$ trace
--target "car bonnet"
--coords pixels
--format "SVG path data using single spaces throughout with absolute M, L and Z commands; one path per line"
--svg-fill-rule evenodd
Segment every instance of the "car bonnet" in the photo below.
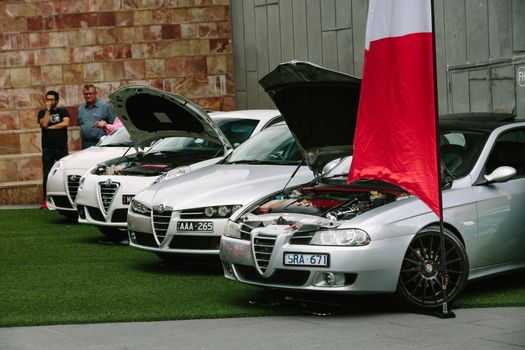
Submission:
M 231 148 L 231 144 L 209 116 L 205 110 L 181 96 L 151 87 L 139 85 L 123 87 L 109 96 L 114 110 L 131 136 L 135 149 L 142 148 L 149 146 L 154 141 L 167 137 L 195 137 L 222 144 L 226 148 Z
M 354 135 L 356 125 L 361 79 L 353 76 L 324 68 L 308 62 L 298 61 L 292 61 L 281 64 L 274 70 L 262 78 L 259 82 L 272 99 L 286 121 L 304 156 L 307 163 L 316 174 L 321 173 L 324 166 L 331 160 L 352 154 Z

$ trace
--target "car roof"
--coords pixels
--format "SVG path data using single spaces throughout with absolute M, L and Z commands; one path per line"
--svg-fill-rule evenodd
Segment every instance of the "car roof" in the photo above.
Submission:
M 480 131 L 490 132 L 501 126 L 516 123 L 525 120 L 523 119 L 517 119 L 515 114 L 502 113 L 480 112 L 474 112 L 470 113 L 458 113 L 441 115 L 439 119 L 440 129 L 444 130 L 463 129 L 470 129 Z

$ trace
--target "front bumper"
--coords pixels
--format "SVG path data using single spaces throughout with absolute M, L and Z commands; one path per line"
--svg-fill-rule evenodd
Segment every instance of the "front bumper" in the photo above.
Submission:
M 316 246 L 285 243 L 287 238 L 282 235 L 277 237 L 267 268 L 262 273 L 255 260 L 251 241 L 222 236 L 220 247 L 220 257 L 223 263 L 225 277 L 229 279 L 252 285 L 273 288 L 303 291 L 317 291 L 337 293 L 391 293 L 395 291 L 403 257 L 411 240 L 411 236 L 405 236 L 370 242 L 368 246 L 356 247 Z M 329 267 L 305 266 L 290 266 L 284 264 L 284 256 L 286 252 L 291 253 L 318 254 L 329 254 Z
M 78 191 L 79 181 L 86 169 L 76 169 L 64 171 L 59 170 L 54 174 L 48 177 L 48 180 L 46 186 L 46 205 L 49 210 L 76 212 L 76 206 L 75 201 Z
M 218 255 L 220 239 L 228 219 L 206 219 L 204 220 L 213 223 L 213 231 L 209 232 L 185 231 L 181 232 L 177 230 L 177 222 L 181 220 L 191 222 L 204 221 L 201 219 L 197 220 L 181 219 L 179 212 L 175 211 L 171 212 L 166 232 L 155 228 L 153 214 L 147 216 L 128 211 L 128 216 L 127 218 L 130 246 L 143 250 L 165 255 L 171 254 L 178 255 Z
M 126 229 L 127 225 L 127 213 L 131 199 L 134 195 L 149 186 L 157 177 L 115 176 L 111 177 L 105 176 L 95 176 L 91 175 L 86 178 L 82 191 L 78 193 L 76 201 L 77 210 L 79 215 L 78 223 Z

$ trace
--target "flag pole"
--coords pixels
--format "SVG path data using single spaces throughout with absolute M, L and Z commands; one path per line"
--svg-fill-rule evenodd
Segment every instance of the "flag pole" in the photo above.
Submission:
M 445 241 L 444 236 L 443 211 L 442 191 L 441 186 L 442 178 L 440 156 L 440 149 L 439 145 L 440 141 L 439 124 L 439 112 L 437 88 L 437 64 L 436 51 L 435 28 L 435 21 L 434 0 L 430 0 L 431 4 L 432 41 L 433 63 L 433 73 L 434 77 L 433 81 L 434 87 L 434 99 L 435 119 L 436 141 L 437 168 L 439 207 L 440 246 L 441 255 L 440 260 L 441 269 L 440 270 L 440 279 L 442 287 L 442 295 L 443 301 L 441 314 L 440 312 L 436 315 L 441 318 L 455 318 L 455 314 L 449 310 L 448 305 L 447 285 L 448 281 L 447 274 Z

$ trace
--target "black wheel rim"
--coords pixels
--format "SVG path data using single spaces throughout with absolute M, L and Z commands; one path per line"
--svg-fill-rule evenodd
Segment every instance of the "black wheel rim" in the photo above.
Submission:
M 409 246 L 403 260 L 399 281 L 399 286 L 403 294 L 413 303 L 418 306 L 427 307 L 435 307 L 443 304 L 443 294 L 441 276 L 441 255 L 440 232 L 426 232 L 415 237 Z M 468 269 L 468 264 L 465 253 L 463 248 L 456 238 L 445 234 L 445 247 L 447 286 L 447 298 L 450 302 L 460 293 L 464 286 L 466 280 Z

